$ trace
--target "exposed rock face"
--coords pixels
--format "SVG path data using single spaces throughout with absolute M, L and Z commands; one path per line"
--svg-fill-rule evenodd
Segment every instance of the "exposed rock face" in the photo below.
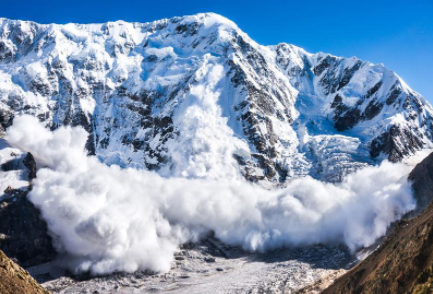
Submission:
M 428 206 L 431 201 L 433 197 L 433 153 L 430 155 L 414 168 L 414 170 L 410 173 L 409 178 L 413 183 L 412 185 L 417 203 L 417 207 L 415 211 L 417 214 L 421 212 Z
M 177 175 L 190 176 L 186 168 L 176 162 L 177 154 L 174 146 L 190 146 L 189 157 L 201 152 L 190 141 L 206 132 L 198 131 L 191 138 L 190 127 L 185 122 L 193 120 L 186 109 L 193 105 L 204 113 L 202 120 L 212 119 L 217 130 L 211 133 L 226 133 L 231 137 L 233 153 L 242 174 L 251 181 L 269 180 L 276 183 L 308 174 L 324 180 L 338 181 L 346 174 L 368 164 L 373 164 L 376 157 L 387 157 L 395 162 L 417 150 L 432 145 L 432 108 L 421 96 L 409 88 L 396 74 L 380 65 L 376 65 L 353 58 L 342 58 L 322 53 L 310 54 L 297 47 L 285 44 L 269 47 L 262 46 L 253 41 L 232 22 L 216 14 L 199 14 L 194 16 L 178 17 L 143 24 L 119 22 L 98 24 L 42 25 L 24 21 L 0 20 L 0 123 L 2 130 L 10 126 L 15 116 L 21 113 L 32 114 L 54 129 L 61 125 L 82 126 L 89 132 L 87 148 L 90 154 L 97 154 L 105 163 L 148 168 L 164 174 L 178 169 Z M 223 131 L 223 125 L 227 125 L 231 133 Z
M 23 161 L 24 166 L 27 168 L 28 172 L 28 177 L 29 181 L 32 181 L 36 176 L 37 168 L 35 160 L 33 156 L 29 151 L 24 158 Z
M 403 157 L 413 153 L 423 147 L 423 141 L 408 129 L 401 129 L 399 126 L 393 125 L 381 135 L 375 138 L 371 143 L 371 147 L 370 154 L 374 157 L 379 156 L 381 152 L 388 154 L 388 159 L 392 162 L 396 162 L 400 161 Z
M 15 259 L 22 267 L 29 267 L 49 261 L 53 260 L 55 255 L 55 251 L 52 246 L 52 242 L 51 238 L 47 233 L 47 227 L 45 221 L 41 218 L 40 213 L 37 209 L 26 197 L 28 191 L 16 190 L 10 190 L 11 198 L 4 200 L 0 202 L 0 249 L 4 251 L 9 257 Z
M 47 294 L 50 293 L 41 286 L 23 269 L 12 261 L 0 250 L 0 293 L 5 294 Z
M 45 221 L 41 217 L 39 210 L 27 199 L 27 195 L 31 186 L 32 181 L 36 176 L 36 163 L 32 153 L 20 153 L 18 149 L 13 149 L 3 143 L 0 150 L 2 177 L 2 181 L 9 182 L 9 186 L 5 189 L 4 194 L 0 200 L 0 249 L 25 268 L 52 260 L 55 255 L 51 238 L 47 233 L 47 226 Z M 19 180 L 25 183 L 24 187 L 17 188 L 17 184 L 15 178 L 19 178 Z M 6 155 L 10 155 L 10 160 L 7 159 Z
M 421 214 L 410 220 L 401 221 L 378 249 L 349 272 L 340 278 L 331 286 L 323 292 L 324 294 L 363 293 L 433 293 L 433 204 L 425 205 L 433 198 L 433 153 L 412 171 L 410 178 L 413 182 L 413 186 L 416 198 L 420 207 L 419 210 L 425 209 Z

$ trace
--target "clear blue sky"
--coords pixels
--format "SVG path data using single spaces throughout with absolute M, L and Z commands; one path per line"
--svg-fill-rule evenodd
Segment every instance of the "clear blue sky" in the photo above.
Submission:
M 227 17 L 237 23 L 240 28 L 261 44 L 274 44 L 285 42 L 300 46 L 311 52 L 322 51 L 345 57 L 354 56 L 377 63 L 382 63 L 399 74 L 411 87 L 433 102 L 433 0 L 388 1 L 372 0 L 357 1 L 351 0 L 304 0 L 291 1 L 275 0 L 260 1 L 228 0 L 214 1 L 201 0 L 107 0 L 103 1 L 89 0 L 48 0 L 44 1 L 34 0 L 0 0 L 0 17 L 15 19 L 30 20 L 42 23 L 93 22 L 102 22 L 118 20 L 145 22 L 173 16 L 191 14 L 202 12 L 215 12 Z

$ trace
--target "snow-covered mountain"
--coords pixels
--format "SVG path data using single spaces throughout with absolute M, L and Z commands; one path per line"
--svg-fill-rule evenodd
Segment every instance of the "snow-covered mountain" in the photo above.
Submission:
M 433 108 L 422 96 L 415 92 L 396 74 L 382 65 L 362 61 L 356 58 L 342 58 L 323 53 L 311 54 L 296 46 L 285 44 L 270 47 L 259 45 L 244 33 L 232 22 L 216 14 L 209 13 L 161 20 L 149 23 L 128 23 L 120 21 L 101 24 L 42 25 L 31 22 L 0 19 L 0 122 L 3 129 L 10 126 L 15 116 L 25 113 L 34 115 L 54 129 L 62 125 L 83 126 L 89 133 L 87 147 L 89 153 L 98 155 L 103 162 L 155 170 L 162 175 L 199 178 L 237 178 L 240 171 L 247 180 L 258 181 L 284 182 L 289 178 L 307 175 L 330 181 L 338 181 L 346 174 L 368 164 L 374 164 L 386 157 L 395 162 L 417 150 L 433 146 Z

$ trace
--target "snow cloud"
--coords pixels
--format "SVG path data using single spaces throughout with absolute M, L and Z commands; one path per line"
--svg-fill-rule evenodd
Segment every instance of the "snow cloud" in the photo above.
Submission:
M 379 237 L 384 235 L 388 226 L 414 207 L 410 186 L 406 179 L 412 164 L 392 164 L 387 161 L 376 167 L 368 167 L 348 176 L 341 184 L 324 183 L 308 177 L 292 181 L 285 188 L 268 190 L 240 179 L 196 179 L 177 177 L 163 177 L 153 172 L 128 168 L 122 169 L 117 166 L 108 166 L 98 161 L 97 157 L 87 157 L 84 151 L 87 134 L 82 128 L 63 127 L 53 132 L 46 129 L 33 117 L 23 116 L 15 119 L 14 125 L 7 132 L 8 140 L 21 149 L 32 152 L 44 168 L 39 169 L 29 198 L 41 211 L 53 236 L 58 250 L 69 255 L 71 261 L 68 266 L 75 271 L 89 271 L 94 274 L 103 274 L 119 271 L 131 272 L 140 269 L 147 269 L 164 272 L 169 270 L 175 252 L 183 242 L 198 240 L 203 234 L 213 231 L 218 238 L 227 244 L 240 245 L 249 250 L 266 250 L 282 246 L 313 244 L 319 242 L 343 242 L 352 249 L 370 245 Z

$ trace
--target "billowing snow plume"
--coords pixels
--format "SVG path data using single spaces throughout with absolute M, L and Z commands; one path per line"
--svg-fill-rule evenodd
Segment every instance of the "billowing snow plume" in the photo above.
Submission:
M 227 126 L 227 118 L 223 117 L 218 102 L 220 95 L 218 86 L 224 73 L 222 65 L 214 64 L 211 57 L 207 56 L 203 66 L 199 69 L 195 78 L 203 82 L 192 86 L 189 92 L 184 98 L 174 117 L 174 123 L 178 126 L 179 138 L 171 139 L 167 144 L 168 152 L 172 158 L 172 164 L 163 168 L 159 173 L 163 175 L 178 177 L 221 179 L 236 178 L 240 177 L 239 168 L 233 156 L 240 148 L 249 149 L 248 145 L 233 136 L 233 130 Z
M 90 271 L 94 274 L 102 274 L 117 271 L 134 271 L 138 269 L 148 269 L 156 271 L 168 271 L 175 252 L 183 242 L 196 240 L 204 233 L 213 231 L 218 238 L 229 244 L 240 245 L 249 250 L 265 250 L 282 246 L 310 244 L 318 242 L 343 242 L 352 249 L 370 245 L 379 237 L 384 235 L 389 224 L 415 207 L 406 177 L 411 169 L 411 165 L 384 163 L 376 167 L 368 167 L 348 176 L 342 183 L 337 185 L 321 182 L 308 177 L 291 181 L 286 188 L 270 191 L 240 179 L 225 180 L 174 178 L 164 178 L 153 172 L 128 168 L 122 169 L 114 165 L 110 167 L 98 161 L 96 157 L 87 157 L 83 149 L 88 135 L 82 128 L 63 127 L 53 132 L 46 129 L 32 116 L 17 117 L 7 134 L 9 141 L 24 150 L 31 151 L 45 167 L 40 169 L 29 197 L 32 202 L 40 208 L 51 232 L 57 239 L 58 250 L 71 255 L 69 267 L 76 271 Z

